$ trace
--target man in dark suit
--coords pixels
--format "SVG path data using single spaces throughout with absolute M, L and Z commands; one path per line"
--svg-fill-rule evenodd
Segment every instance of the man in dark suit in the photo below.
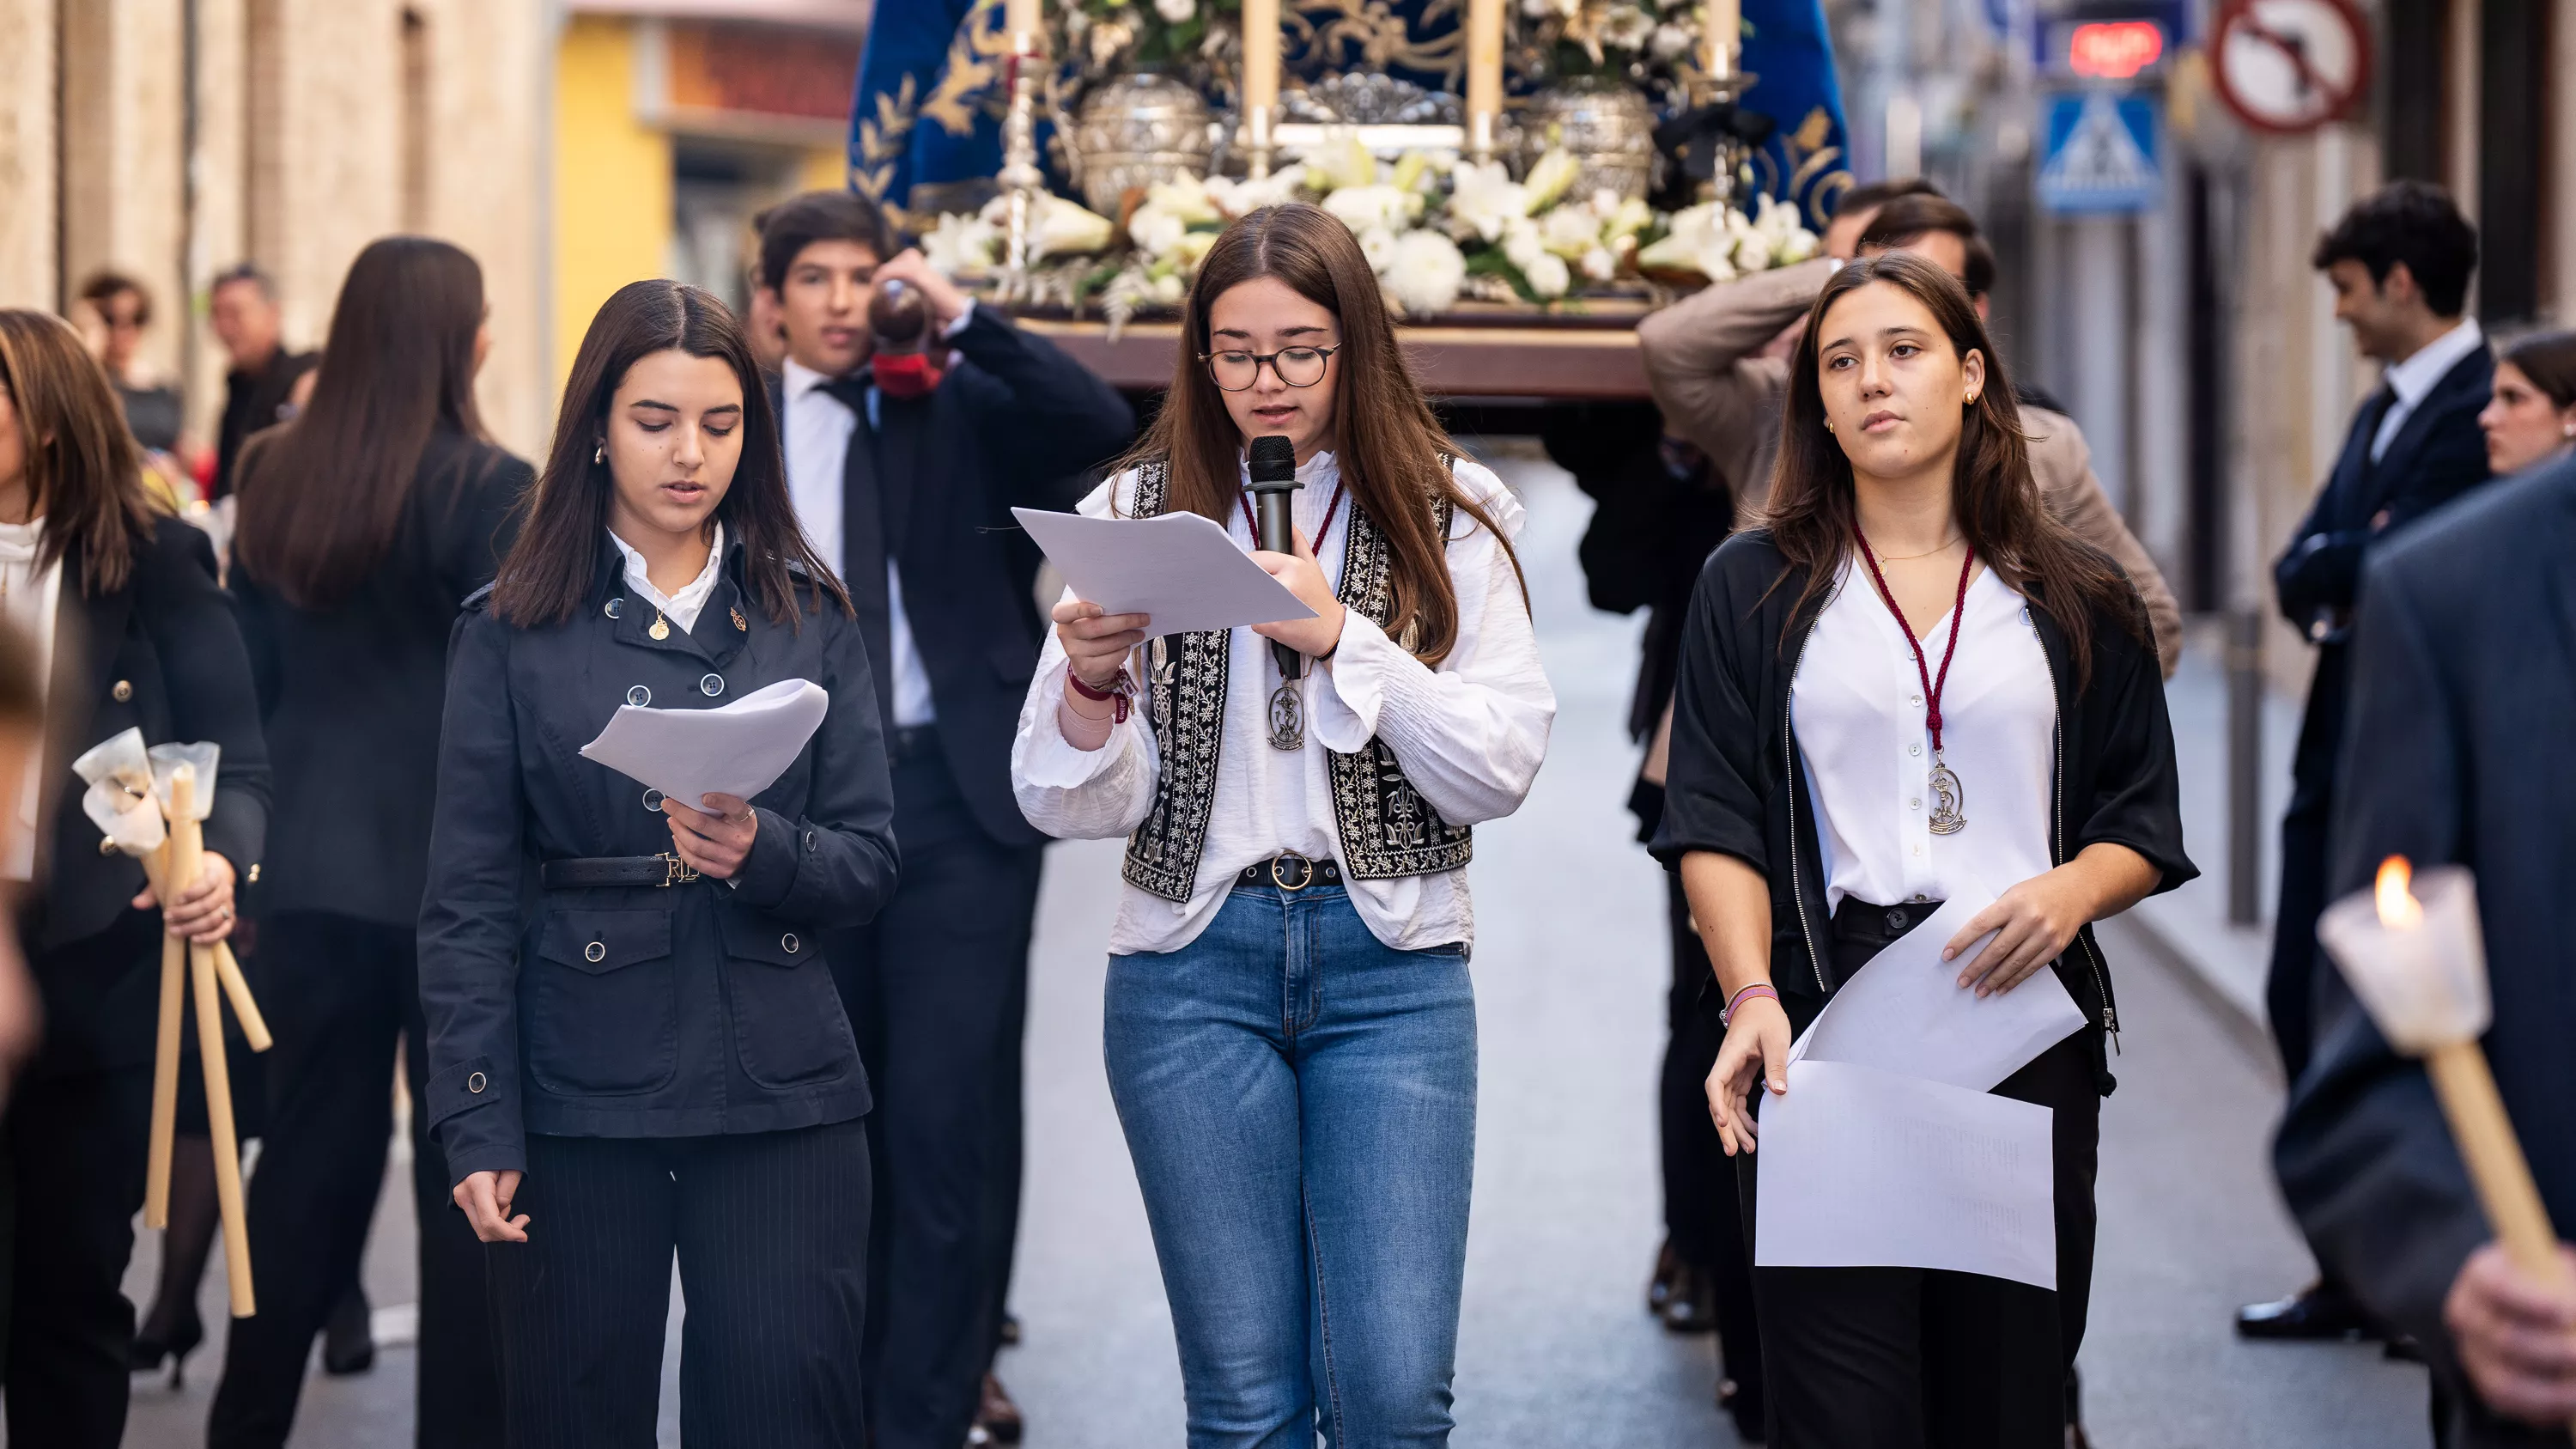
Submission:
M 2382 384 L 2357 412 L 2331 476 L 2274 570 L 2283 615 L 2319 648 L 2293 769 L 2295 791 L 2282 823 L 2280 888 L 2266 996 L 2273 1032 L 2291 1082 L 2305 1071 L 2311 1049 L 2317 919 L 2327 900 L 2328 834 L 2350 675 L 2348 640 L 2365 555 L 2393 535 L 2488 477 L 2484 436 L 2476 418 L 2491 392 L 2492 360 L 2477 321 L 2462 314 L 2477 255 L 2477 236 L 2444 192 L 2421 182 L 2398 181 L 2356 204 L 2318 244 L 2311 260 L 2336 288 L 2336 316 L 2350 327 L 2358 351 L 2387 365 Z M 2377 1331 L 2328 1270 L 2315 1284 L 2287 1298 L 2240 1309 L 2237 1331 L 2252 1338 L 2334 1338 Z
M 282 314 L 273 281 L 255 265 L 244 261 L 217 275 L 209 291 L 209 319 L 228 359 L 225 406 L 219 422 L 217 464 L 208 499 L 219 500 L 230 495 L 242 448 L 251 436 L 289 417 L 297 382 L 318 365 L 319 353 L 288 350 L 282 342 Z
M 1037 659 L 1042 627 L 1031 593 L 1040 556 L 1006 511 L 1013 505 L 1066 509 L 1080 496 L 1083 472 L 1124 446 L 1134 422 L 1121 396 L 1054 347 L 967 298 L 912 250 L 896 256 L 876 208 L 851 193 L 813 192 L 785 201 L 762 219 L 761 285 L 787 336 L 779 397 L 787 468 L 802 523 L 820 555 L 841 566 L 869 645 L 893 772 L 903 883 L 873 925 L 830 948 L 876 1095 L 870 1126 L 877 1190 L 865 1372 L 876 1449 L 958 1449 L 979 1414 L 999 1336 L 1019 1200 L 1022 1021 L 1042 837 L 1023 819 L 1010 789 L 1008 750 Z M 870 338 L 870 299 L 896 281 L 915 291 L 928 312 L 928 348 L 901 356 L 882 354 Z
M 2563 741 L 2576 699 L 2576 464 L 2565 459 L 2467 499 L 2370 560 L 2354 638 L 2348 758 L 2354 763 L 2336 797 L 2332 879 L 2339 893 L 2367 888 L 2387 855 L 2474 869 L 2494 1009 L 2484 1049 L 2552 1220 L 2564 1232 L 2576 1219 L 2576 1050 L 2576 940 L 2566 925 L 2567 882 L 2576 875 L 2576 766 Z M 2315 1060 L 2296 1086 L 2274 1153 L 2286 1198 L 2322 1259 L 2375 1315 L 2418 1340 L 2454 1403 L 2447 1441 L 2458 1449 L 2567 1443 L 2566 1423 L 2576 1415 L 2576 1290 L 2523 1276 L 2497 1248 L 2421 1066 L 2392 1052 L 2335 971 L 2320 982 Z

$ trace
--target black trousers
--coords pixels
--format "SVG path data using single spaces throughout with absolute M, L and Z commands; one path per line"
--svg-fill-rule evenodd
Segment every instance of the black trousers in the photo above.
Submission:
M 248 1193 L 249 1236 L 259 1291 L 259 1314 L 233 1323 L 207 1433 L 210 1449 L 280 1449 L 292 1426 L 312 1344 L 361 1259 L 384 1174 L 392 1111 L 391 1076 L 399 1041 L 414 1104 L 424 1103 L 425 1052 L 413 928 L 320 913 L 280 913 L 261 922 L 256 987 L 276 1041 L 265 1065 L 270 1097 L 266 1138 Z M 444 1158 L 417 1104 L 412 1117 L 413 1185 L 418 1217 L 420 1305 L 416 1441 L 424 1449 L 483 1449 L 500 1438 L 500 1402 L 478 1240 L 451 1199 Z
M 1725 1039 L 1717 1005 L 1702 999 L 1714 987 L 1711 963 L 1696 931 L 1678 872 L 1666 872 L 1673 971 L 1668 1000 L 1668 1040 L 1659 1083 L 1659 1111 L 1665 1224 L 1676 1255 L 1711 1280 L 1723 1370 L 1757 1404 L 1762 1390 L 1762 1347 L 1754 1305 L 1747 1240 L 1733 1172 L 1710 1114 L 1705 1083 Z
M 2098 1034 L 2090 1027 L 2056 1044 L 1995 1088 L 1995 1094 L 2052 1108 L 2057 1291 L 1977 1275 L 1910 1268 L 1755 1268 L 1752 1274 L 1764 1345 L 1771 1449 L 2055 1449 L 2065 1443 L 2069 1378 L 2086 1324 L 2097 1219 L 2094 1195 L 2099 1133 Z M 1835 971 L 1846 982 L 1888 942 L 1931 915 L 1937 902 L 1892 908 L 1845 901 L 1832 922 Z M 1736 1158 L 1746 1223 L 1753 1226 L 1759 1153 Z
M 676 1252 L 684 1299 L 680 1414 L 682 1442 L 699 1449 L 861 1449 L 865 1442 L 858 1353 L 866 1303 L 869 1166 L 862 1124 L 857 1120 L 789 1131 L 678 1139 L 614 1139 L 529 1136 L 527 1173 L 513 1209 L 529 1216 L 528 1242 L 484 1244 L 501 1372 L 509 1449 L 649 1449 L 654 1446 L 673 1257 Z
M 2320 952 L 2314 931 L 2329 894 L 2330 806 L 2334 792 L 2349 686 L 2349 654 L 2342 644 L 2322 647 L 2294 755 L 2294 790 L 2281 824 L 2279 890 L 2276 904 L 2274 936 L 2265 989 L 2267 1013 L 2288 1081 L 2295 1083 L 2304 1072 L 2313 1048 L 2315 981 Z
M 1017 1226 L 1022 1164 L 1022 1058 L 1029 946 L 1042 861 L 1041 847 L 998 844 L 974 820 L 931 734 L 906 730 L 899 736 L 893 778 L 902 878 L 896 894 L 870 926 L 830 942 L 835 969 L 867 1066 L 875 1104 L 868 1123 L 878 1201 L 870 1259 L 873 1290 L 864 1361 L 875 1449 L 955 1449 L 966 1437 L 998 1340 Z
M 5 1373 L 7 1440 L 12 1449 L 113 1449 L 122 1437 L 128 1406 L 128 1353 L 135 1326 L 134 1309 L 120 1290 L 144 1193 L 151 1096 L 151 1052 L 161 941 L 157 913 L 126 911 L 106 931 L 29 957 L 47 1017 L 45 1046 L 10 1096 L 0 1138 L 15 1220 L 9 1243 L 9 1329 Z

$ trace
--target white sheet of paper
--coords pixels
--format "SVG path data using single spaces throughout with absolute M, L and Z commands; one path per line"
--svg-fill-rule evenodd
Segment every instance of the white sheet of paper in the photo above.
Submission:
M 1012 511 L 1064 577 L 1076 597 L 1102 606 L 1109 613 L 1141 613 L 1151 616 L 1150 634 L 1158 636 L 1315 617 L 1315 612 L 1260 567 L 1215 522 L 1195 513 L 1170 513 L 1147 519 L 1108 519 L 1014 507 Z
M 1755 1264 L 1762 1267 L 1912 1267 L 1982 1274 L 2055 1290 L 2051 1108 L 1846 1063 L 1810 1059 L 1789 1064 L 1785 1096 L 1765 1096 L 1760 1109 Z
M 2042 969 L 2008 992 L 1981 998 L 1955 984 L 1959 973 L 1991 935 L 1947 963 L 1939 958 L 1944 944 L 1995 897 L 1978 887 L 1956 891 L 1931 917 L 1885 948 L 1839 989 L 1792 1049 L 1792 1059 L 1851 1063 L 1978 1092 L 1987 1092 L 2053 1045 L 2084 1026 L 2085 1018 L 2053 970 Z
M 808 680 L 791 679 L 767 686 L 724 706 L 701 710 L 622 706 L 598 737 L 581 748 L 580 753 L 696 809 L 707 792 L 750 798 L 776 782 L 797 757 L 827 714 L 829 692 Z

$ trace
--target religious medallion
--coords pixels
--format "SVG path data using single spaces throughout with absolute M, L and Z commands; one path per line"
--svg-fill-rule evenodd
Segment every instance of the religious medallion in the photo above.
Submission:
M 1283 751 L 1300 750 L 1305 742 L 1302 699 L 1294 679 L 1283 678 L 1270 696 L 1268 708 L 1268 741 L 1273 748 Z
M 667 639 L 671 632 L 670 624 L 658 610 L 654 619 L 647 631 L 650 638 L 658 641 Z
M 1963 789 L 1957 776 L 1937 755 L 1928 781 L 1933 797 L 1933 807 L 1928 827 L 1932 834 L 1943 836 L 1955 835 L 1965 827 Z

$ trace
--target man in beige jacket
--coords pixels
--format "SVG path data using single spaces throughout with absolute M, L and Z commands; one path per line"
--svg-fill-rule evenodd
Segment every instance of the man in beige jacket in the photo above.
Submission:
M 1740 519 L 1758 511 L 1767 492 L 1788 382 L 1788 347 L 1773 345 L 1805 315 L 1831 275 L 1849 257 L 1896 249 L 1916 250 L 1959 277 L 1984 315 L 1995 264 L 1970 214 L 1936 193 L 1915 193 L 1839 216 L 1825 237 L 1829 250 L 1843 253 L 1714 285 L 1646 318 L 1637 329 L 1646 373 L 1669 428 L 1697 445 L 1734 489 Z M 2146 604 L 2165 676 L 2172 676 L 2181 646 L 2179 609 L 2161 573 L 2104 494 L 2082 433 L 2070 417 L 2035 403 L 2025 387 L 2020 404 L 2034 474 L 2048 508 L 2080 537 L 2106 553 L 2128 574 Z

